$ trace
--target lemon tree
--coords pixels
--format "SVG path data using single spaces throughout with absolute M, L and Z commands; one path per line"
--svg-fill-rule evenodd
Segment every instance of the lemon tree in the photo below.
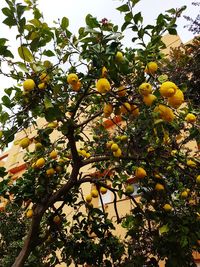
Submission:
M 1 66 L 1 74 L 12 78 L 13 86 L 5 88 L 0 107 L 0 143 L 1 149 L 6 149 L 11 142 L 23 152 L 26 169 L 18 179 L 14 180 L 11 173 L 3 167 L 0 168 L 0 193 L 2 198 L 1 215 L 7 214 L 10 205 L 16 205 L 20 211 L 18 223 L 26 220 L 26 226 L 20 236 L 22 241 L 13 252 L 12 262 L 6 265 L 11 267 L 31 266 L 33 257 L 37 255 L 37 266 L 54 266 L 61 264 L 80 266 L 157 266 L 163 260 L 167 267 L 179 266 L 184 267 L 195 266 L 193 251 L 200 251 L 199 243 L 200 237 L 199 174 L 200 164 L 198 155 L 199 135 L 199 108 L 190 101 L 190 96 L 184 88 L 190 76 L 184 76 L 183 80 L 175 79 L 174 73 L 169 71 L 170 64 L 161 50 L 166 46 L 161 40 L 164 33 L 176 34 L 176 20 L 185 8 L 171 9 L 157 17 L 154 25 L 144 25 L 142 13 L 136 11 L 135 6 L 140 0 L 129 0 L 117 8 L 122 14 L 124 21 L 121 27 L 105 19 L 100 19 L 88 14 L 85 19 L 86 25 L 80 28 L 76 36 L 69 29 L 69 21 L 66 17 L 60 18 L 51 28 L 46 22 L 35 0 L 27 0 L 22 3 L 16 0 L 6 0 L 7 6 L 2 9 L 4 24 L 17 29 L 16 47 L 11 51 L 8 39 L 0 38 L 0 61 L 6 62 L 9 67 L 5 70 Z M 132 207 L 127 213 L 120 214 L 118 200 L 126 205 L 129 201 Z M 128 48 L 121 43 L 125 34 L 132 35 L 132 46 Z M 112 198 L 108 205 L 114 212 L 114 216 L 109 215 L 105 205 L 106 194 Z M 14 138 L 18 132 L 25 133 L 25 138 L 18 142 Z M 84 195 L 83 187 L 86 183 L 91 190 Z M 123 232 L 123 238 L 115 231 L 116 227 Z M 30 138 L 29 132 L 35 131 L 35 135 Z M 16 235 L 11 235 L 13 243 Z M 45 124 L 41 126 L 41 117 Z M 17 51 L 18 61 L 14 56 Z

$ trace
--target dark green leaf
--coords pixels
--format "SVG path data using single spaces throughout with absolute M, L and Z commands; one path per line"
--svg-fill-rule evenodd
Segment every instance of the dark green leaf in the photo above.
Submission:
M 7 96 L 3 96 L 2 99 L 3 105 L 7 107 L 8 108 L 12 107 L 11 106 L 11 102 L 9 97 Z
M 99 27 L 99 23 L 95 17 L 94 17 L 90 14 L 88 14 L 85 19 L 86 23 L 90 28 L 94 28 Z
M 122 12 L 128 12 L 129 10 L 129 6 L 126 4 L 122 5 L 116 9 L 119 11 Z
M 67 17 L 63 17 L 61 23 L 61 27 L 64 31 L 69 25 L 69 19 Z
M 168 28 L 168 30 L 169 34 L 173 35 L 177 35 L 177 30 L 174 28 Z
M 45 50 L 43 53 L 43 55 L 50 57 L 55 56 L 55 54 L 50 50 Z

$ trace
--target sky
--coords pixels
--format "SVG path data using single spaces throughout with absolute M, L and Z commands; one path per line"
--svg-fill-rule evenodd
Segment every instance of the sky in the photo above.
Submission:
M 85 25 L 85 16 L 90 13 L 94 16 L 99 20 L 106 18 L 115 24 L 121 25 L 123 21 L 123 15 L 115 9 L 127 1 L 113 0 L 56 0 L 52 1 L 42 0 L 38 0 L 39 6 L 44 16 L 46 22 L 51 26 L 53 25 L 52 21 L 65 16 L 69 18 L 70 24 L 69 29 L 74 33 L 78 32 L 78 28 Z M 198 7 L 192 5 L 193 0 L 141 0 L 136 6 L 135 13 L 141 11 L 144 19 L 144 24 L 150 24 L 155 23 L 155 20 L 158 15 L 171 8 L 177 8 L 187 4 L 187 9 L 184 14 L 195 18 L 199 11 Z M 188 41 L 193 38 L 192 34 L 183 26 L 187 24 L 187 21 L 183 18 L 178 19 L 178 33 L 183 43 Z M 1 22 L 5 17 L 0 13 L 0 38 L 4 37 L 10 40 L 11 46 L 16 44 L 14 32 L 6 27 Z M 1 77 L 0 90 L 2 90 L 7 84 L 12 82 L 6 79 Z M 5 0 L 0 0 L 0 9 L 5 7 Z M 126 45 L 130 46 L 131 44 Z M 131 41 L 131 35 L 130 38 Z

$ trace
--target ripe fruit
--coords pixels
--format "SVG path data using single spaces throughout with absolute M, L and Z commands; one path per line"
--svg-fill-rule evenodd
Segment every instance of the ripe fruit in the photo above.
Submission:
M 136 105 L 132 104 L 131 107 L 131 114 L 135 117 L 139 116 L 140 112 L 139 113 L 139 109 Z
M 158 113 L 160 118 L 164 120 L 164 121 L 171 122 L 174 120 L 175 116 L 172 110 L 173 109 L 171 109 L 168 107 L 164 105 L 160 104 L 161 105 L 156 106 L 154 110 L 154 112 L 157 112 Z
M 121 113 L 125 114 L 131 111 L 131 105 L 127 102 L 123 103 L 123 104 L 120 109 Z
M 178 89 L 178 88 L 175 83 L 168 81 L 163 83 L 161 84 L 163 85 L 161 85 L 159 90 L 161 95 L 164 97 L 171 97 L 175 94 Z
M 49 155 L 50 158 L 53 159 L 57 158 L 58 153 L 54 150 L 52 151 L 51 152 Z
M 67 82 L 71 85 L 76 84 L 78 81 L 79 80 L 77 75 L 74 73 L 70 73 L 67 77 Z
M 126 94 L 126 90 L 125 86 L 121 86 L 118 88 L 118 92 L 117 93 L 119 97 L 124 97 Z
M 171 211 L 172 210 L 172 206 L 169 204 L 165 204 L 163 207 L 163 209 L 167 212 Z
M 128 136 L 124 135 L 123 135 L 120 137 L 121 141 L 127 141 L 128 140 Z
M 92 201 L 92 195 L 90 194 L 86 196 L 85 200 L 88 204 L 89 203 Z
M 124 60 L 123 53 L 119 51 L 118 51 L 115 56 L 115 60 L 119 63 L 123 62 Z
M 181 195 L 182 198 L 187 198 L 188 196 L 188 192 L 186 190 L 182 192 Z
M 145 68 L 145 72 L 149 74 L 153 74 L 157 71 L 158 67 L 157 63 L 155 62 L 151 62 L 147 63 L 147 66 Z
M 46 73 L 42 73 L 39 78 L 40 78 L 40 80 L 41 82 L 46 84 L 47 83 L 50 81 L 50 78 L 48 74 Z
M 195 168 L 197 166 L 196 162 L 192 161 L 194 160 L 189 159 L 189 161 L 188 159 L 186 163 L 187 165 L 188 166 L 192 168 Z
M 47 127 L 52 128 L 56 128 L 58 126 L 58 122 L 56 121 L 52 122 L 51 122 L 47 124 Z
M 45 159 L 44 158 L 40 158 L 36 161 L 35 166 L 36 168 L 40 168 L 44 166 L 45 164 Z
M 40 150 L 42 147 L 43 149 L 43 147 L 42 143 L 38 142 L 35 144 L 35 150 Z
M 130 194 L 129 195 L 133 193 L 134 191 L 134 186 L 132 185 L 127 185 L 125 190 L 126 194 Z
M 23 148 L 23 149 L 28 147 L 30 144 L 30 139 L 27 137 L 23 138 L 19 143 L 19 146 Z
M 197 122 L 196 121 L 196 116 L 194 114 L 190 113 L 189 112 L 185 118 L 186 122 L 191 123 Z
M 146 96 L 152 92 L 152 86 L 148 83 L 142 83 L 139 87 L 139 92 L 141 95 Z
M 119 148 L 119 146 L 115 143 L 114 142 L 111 146 L 111 150 L 114 152 L 118 150 Z
M 155 190 L 158 191 L 163 191 L 164 190 L 164 186 L 162 184 L 158 183 L 155 185 Z
M 100 187 L 100 193 L 102 194 L 106 194 L 107 192 L 107 188 L 103 187 Z
M 147 106 L 151 106 L 153 103 L 157 98 L 156 96 L 152 94 L 148 94 L 148 95 L 143 96 L 143 101 Z
M 113 156 L 118 158 L 119 157 L 122 155 L 122 152 L 120 148 L 118 148 L 118 150 L 113 152 Z
M 35 84 L 34 80 L 30 79 L 28 79 L 23 82 L 23 87 L 24 91 L 27 91 L 28 92 L 34 89 L 35 88 Z
M 103 94 L 108 93 L 106 92 L 110 91 L 111 87 L 109 81 L 105 78 L 101 78 L 97 81 L 96 85 L 97 91 Z
M 80 81 L 75 82 L 77 83 L 71 84 L 71 86 L 74 92 L 75 90 L 76 92 L 80 90 L 82 85 Z
M 61 223 L 61 219 L 59 215 L 55 215 L 57 216 L 54 216 L 53 221 L 55 224 L 60 224 Z
M 196 179 L 196 183 L 200 184 L 200 175 L 198 175 Z
M 46 83 L 42 82 L 43 83 L 38 84 L 38 89 L 42 90 L 46 89 L 47 86 Z
M 103 78 L 107 77 L 108 70 L 107 69 L 105 66 L 103 66 L 102 71 L 102 76 Z
M 113 110 L 113 109 L 112 105 L 108 103 L 109 104 L 105 104 L 103 110 L 104 114 L 104 118 L 105 116 L 106 118 L 110 116 Z
M 112 144 L 114 144 L 114 141 L 110 140 L 112 141 L 108 141 L 106 144 L 106 147 L 109 148 L 111 148 Z
M 174 108 L 176 108 L 180 107 L 180 106 L 184 101 L 184 97 L 183 93 L 179 88 L 174 95 L 168 98 L 168 104 Z
M 141 168 L 143 167 L 138 167 L 135 171 L 135 176 L 136 178 L 141 179 L 147 176 L 147 174 L 145 170 L 146 169 Z
M 31 209 L 29 209 L 26 213 L 26 217 L 28 218 L 32 218 L 33 214 L 33 210 Z
M 52 168 L 50 168 L 46 170 L 46 174 L 49 176 L 53 176 L 55 174 L 55 170 Z
M 94 198 L 97 198 L 98 197 L 98 193 L 97 189 L 93 189 L 91 192 L 91 196 Z

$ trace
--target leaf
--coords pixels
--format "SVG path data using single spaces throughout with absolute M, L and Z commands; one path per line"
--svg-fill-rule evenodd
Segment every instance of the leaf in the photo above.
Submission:
M 16 65 L 22 70 L 27 73 L 29 73 L 29 71 L 26 66 L 27 65 L 21 62 L 17 62 Z
M 163 233 L 167 233 L 169 230 L 169 228 L 167 224 L 165 225 L 163 225 L 163 226 L 159 228 L 159 234 L 162 235 Z
M 63 17 L 61 23 L 61 27 L 64 31 L 69 25 L 69 19 L 67 17 Z
M 4 46 L 4 44 L 7 43 L 5 42 L 9 40 L 5 38 L 0 38 L 0 46 Z
M 7 107 L 8 108 L 10 108 L 12 106 L 11 103 L 11 102 L 8 96 L 3 96 L 2 99 L 3 105 Z
M 54 107 L 51 101 L 48 97 L 45 97 L 44 100 L 44 105 L 46 110 L 50 108 L 53 108 Z
M 4 167 L 0 167 L 0 177 L 3 178 L 7 173 L 5 168 Z
M 43 55 L 50 57 L 55 56 L 55 54 L 50 50 L 45 50 L 43 53 Z
M 136 25 L 137 24 L 139 23 L 137 22 L 141 22 L 142 23 L 143 22 L 143 18 L 140 11 L 139 13 L 138 11 L 138 13 L 134 15 L 133 19 Z
M 2 12 L 5 16 L 9 17 L 13 16 L 12 11 L 8 8 L 4 7 L 6 8 L 2 8 Z
M 8 17 L 2 22 L 5 24 L 9 26 L 10 27 L 17 25 L 17 24 L 16 20 L 12 17 Z
M 97 19 L 90 14 L 88 14 L 85 19 L 86 23 L 90 28 L 94 28 L 99 27 L 99 23 L 98 23 Z
M 168 30 L 169 34 L 173 35 L 177 35 L 177 32 L 175 28 L 168 28 Z
M 117 10 L 121 12 L 125 12 L 129 11 L 129 8 L 127 4 L 123 4 L 125 5 L 121 5 L 120 7 L 116 8 Z
M 24 46 L 20 46 L 18 49 L 18 53 L 19 55 L 24 61 L 31 62 L 35 59 L 34 58 L 32 54 L 28 48 Z

